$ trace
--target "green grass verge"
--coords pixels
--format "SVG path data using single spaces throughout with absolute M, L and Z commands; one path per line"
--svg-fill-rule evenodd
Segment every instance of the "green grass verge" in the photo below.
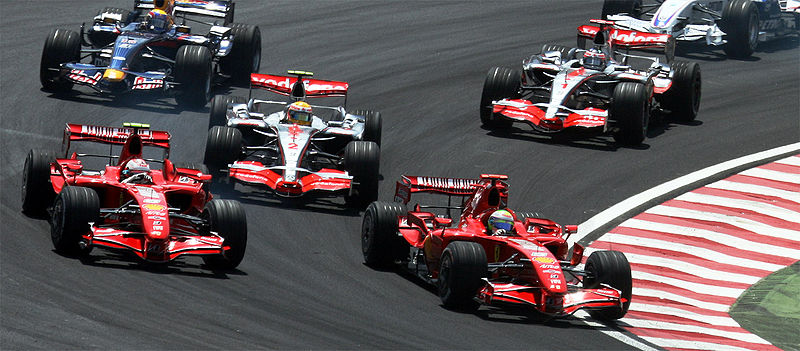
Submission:
M 736 302 L 730 310 L 730 316 L 734 319 L 744 328 L 770 342 L 774 345 L 788 351 L 800 351 L 800 299 L 800 261 L 799 261 L 766 277 L 748 289 Z

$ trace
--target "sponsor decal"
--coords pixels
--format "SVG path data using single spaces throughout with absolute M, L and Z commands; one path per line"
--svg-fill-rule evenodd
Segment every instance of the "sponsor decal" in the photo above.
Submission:
M 542 264 L 538 267 L 545 269 L 560 269 L 560 267 L 559 265 L 547 264 Z
M 154 235 L 159 236 L 163 233 L 160 231 L 152 231 L 151 234 Z
M 313 83 L 309 80 L 302 80 L 307 92 L 321 91 L 342 92 L 347 92 L 347 85 L 341 85 Z M 252 78 L 253 82 L 285 89 L 291 89 L 294 84 L 289 77 L 285 77 L 279 80 L 273 78 L 259 77 L 261 76 Z
M 157 198 L 145 198 L 144 200 L 143 198 L 143 203 L 157 203 L 157 204 L 161 202 L 161 200 Z
M 149 216 L 152 215 L 161 215 L 163 214 L 162 211 L 156 210 L 147 210 L 149 211 L 145 211 L 145 215 Z M 148 204 L 147 206 L 149 206 Z M 158 206 L 160 206 L 159 204 Z
M 137 77 L 134 79 L 134 83 L 131 89 L 136 89 L 145 90 L 163 88 L 163 80 L 159 79 L 151 79 L 143 77 Z
M 146 204 L 142 206 L 148 210 L 157 211 L 163 211 L 166 207 L 162 205 L 158 204 Z
M 137 186 L 135 188 L 141 195 L 142 196 L 148 198 L 159 198 L 158 193 L 151 188 L 147 187 Z
M 162 221 L 155 221 L 154 220 L 153 225 L 161 225 L 162 223 Z
M 494 261 L 499 261 L 500 255 L 500 247 L 499 245 L 495 245 L 494 253 L 495 255 Z
M 562 281 L 559 279 L 550 279 L 550 283 L 557 284 L 558 284 Z
M 166 221 L 166 217 L 164 216 L 147 216 L 147 219 L 151 220 Z
M 164 226 L 160 226 L 154 225 L 153 228 L 155 230 L 160 231 L 164 230 Z
M 536 257 L 535 256 L 534 261 L 547 264 L 554 263 L 556 262 L 556 260 L 550 257 Z
M 552 274 L 551 273 L 550 278 L 559 278 L 562 277 L 558 274 Z
M 84 70 L 71 70 L 69 74 L 68 73 L 68 78 L 76 82 L 89 84 L 94 85 L 102 78 L 102 73 L 98 72 L 93 76 L 88 76 Z
M 561 285 L 559 284 L 552 284 L 548 287 L 551 289 L 561 289 Z

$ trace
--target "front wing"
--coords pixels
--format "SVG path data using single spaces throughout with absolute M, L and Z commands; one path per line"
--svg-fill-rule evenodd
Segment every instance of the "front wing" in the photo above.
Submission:
M 352 177 L 346 172 L 334 169 L 322 169 L 317 172 L 297 169 L 307 174 L 292 181 L 286 180 L 280 172 L 286 167 L 266 167 L 257 162 L 249 161 L 238 161 L 229 166 L 229 176 L 241 182 L 252 185 L 259 185 L 266 186 L 279 196 L 296 197 L 302 196 L 310 192 L 332 192 L 345 191 L 349 192 L 352 186 Z
M 93 226 L 90 232 L 82 236 L 86 245 L 114 249 L 131 251 L 141 259 L 152 262 L 168 262 L 184 255 L 221 255 L 231 247 L 224 245 L 224 239 L 218 236 L 207 236 L 171 235 L 165 240 L 147 240 L 145 233 L 137 233 L 111 228 L 100 228 Z
M 598 289 L 579 289 L 563 294 L 556 294 L 548 295 L 545 289 L 526 285 L 519 285 L 507 283 L 494 283 L 484 278 L 484 284 L 477 296 L 480 301 L 487 305 L 512 304 L 532 307 L 542 313 L 555 316 L 565 316 L 570 315 L 581 309 L 604 309 L 621 308 L 626 299 L 621 297 L 620 291 L 610 287 L 605 287 Z
M 547 118 L 546 115 L 547 104 L 534 104 L 528 100 L 518 99 L 510 100 L 505 99 L 493 102 L 493 112 L 515 122 L 522 122 L 531 125 L 535 130 L 543 132 L 557 132 L 570 127 L 582 127 L 586 128 L 605 127 L 608 121 L 608 111 L 595 108 L 587 108 L 583 110 L 574 110 L 561 106 L 557 106 L 561 110 L 567 111 L 567 113 L 559 113 L 553 118 Z

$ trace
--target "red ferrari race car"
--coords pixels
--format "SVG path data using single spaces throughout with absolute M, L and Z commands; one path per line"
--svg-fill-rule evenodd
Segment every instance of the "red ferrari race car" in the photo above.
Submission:
M 512 306 L 529 308 L 549 316 L 566 316 L 584 308 L 597 318 L 609 320 L 621 318 L 626 314 L 631 298 L 632 282 L 630 266 L 625 256 L 619 251 L 599 251 L 591 253 L 582 270 L 579 265 L 583 258 L 583 247 L 575 243 L 570 256 L 566 239 L 577 230 L 577 226 L 563 226 L 533 213 L 516 212 L 506 207 L 508 192 L 507 176 L 486 174 L 476 179 L 403 176 L 396 186 L 395 202 L 374 202 L 366 209 L 362 224 L 362 249 L 365 262 L 370 266 L 391 267 L 396 265 L 438 287 L 439 295 L 445 307 L 473 311 L 481 303 L 492 306 Z M 448 196 L 447 206 L 414 204 L 412 211 L 405 210 L 412 195 L 421 192 Z M 450 215 L 453 210 L 461 211 L 456 223 Z M 452 197 L 462 198 L 459 206 L 452 205 Z
M 636 38 L 612 35 L 603 22 L 599 28 L 593 27 L 594 42 L 590 49 L 570 48 L 558 45 L 545 45 L 541 52 L 523 61 L 523 71 L 504 67 L 495 67 L 489 70 L 483 87 L 480 109 L 481 122 L 485 127 L 493 129 L 506 128 L 516 122 L 528 124 L 538 133 L 548 134 L 571 130 L 593 130 L 599 134 L 610 133 L 619 144 L 638 145 L 645 139 L 651 117 L 655 113 L 685 122 L 695 120 L 699 109 L 701 89 L 700 66 L 695 62 L 669 61 L 674 51 L 674 40 L 667 34 L 647 34 L 648 41 L 640 41 Z M 629 54 L 630 49 L 663 49 L 667 54 L 667 62 L 662 62 L 659 58 Z M 646 67 L 633 68 L 633 62 L 638 64 Z M 585 32 L 592 29 L 581 27 Z
M 30 150 L 25 162 L 22 189 L 22 208 L 27 213 L 42 213 L 46 211 L 50 214 L 52 243 L 57 251 L 74 256 L 86 256 L 93 247 L 130 251 L 147 262 L 165 263 L 184 255 L 199 255 L 210 268 L 229 269 L 236 267 L 243 260 L 247 239 L 247 226 L 245 212 L 238 202 L 231 200 L 212 200 L 206 184 L 212 179 L 202 164 L 175 165 L 168 158 L 170 136 L 169 132 L 149 130 L 147 125 L 129 124 L 122 128 L 67 124 L 64 134 L 64 154 L 57 156 L 54 151 Z M 109 145 L 108 154 L 70 153 L 71 142 L 85 141 Z M 146 159 L 143 155 L 146 146 L 149 151 L 159 148 L 163 150 L 163 159 Z M 109 162 L 102 169 L 91 170 L 86 163 L 97 163 L 98 158 Z M 149 168 L 152 163 L 162 163 L 162 170 Z M 112 155 L 115 146 L 122 146 L 119 155 Z

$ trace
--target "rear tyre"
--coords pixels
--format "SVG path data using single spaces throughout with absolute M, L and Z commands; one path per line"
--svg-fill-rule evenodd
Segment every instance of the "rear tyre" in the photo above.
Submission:
M 224 238 L 223 246 L 230 246 L 222 255 L 214 256 L 204 256 L 203 259 L 206 264 L 213 269 L 232 269 L 238 266 L 241 262 L 245 253 L 247 242 L 247 225 L 246 214 L 243 208 L 239 202 L 234 200 L 213 200 L 206 204 L 207 205 L 201 217 L 207 220 L 212 231 Z
M 26 213 L 36 215 L 44 214 L 47 207 L 53 204 L 56 195 L 53 189 L 50 179 L 50 163 L 56 161 L 56 152 L 48 150 L 35 150 L 30 150 L 25 160 L 21 190 L 22 200 L 22 210 Z
M 728 56 L 736 58 L 746 58 L 752 55 L 756 48 L 758 43 L 759 21 L 758 12 L 755 4 L 749 0 L 734 0 L 729 2 L 723 10 L 720 26 L 725 33 L 727 42 L 724 46 L 723 49 Z
M 699 65 L 694 62 L 680 61 L 676 61 L 671 64 L 671 68 L 673 72 L 672 85 L 668 91 L 664 93 L 662 100 L 665 109 L 670 110 L 669 116 L 673 119 L 684 122 L 690 122 L 695 119 L 699 111 L 701 94 L 701 74 Z
M 112 43 L 116 40 L 118 33 L 103 31 L 93 31 L 90 29 L 87 33 L 89 40 L 94 48 L 102 48 Z M 98 12 L 97 17 L 106 14 L 120 15 L 120 21 L 113 23 L 122 27 L 130 23 L 134 12 L 124 9 L 112 7 L 106 7 Z M 107 25 L 110 23 L 102 23 Z
M 228 165 L 238 159 L 242 149 L 242 134 L 238 129 L 221 126 L 214 126 L 209 130 L 205 149 L 204 162 L 210 170 L 215 171 L 228 167 Z
M 521 78 L 521 71 L 505 67 L 493 67 L 488 72 L 483 87 L 480 105 L 480 117 L 483 126 L 489 128 L 507 128 L 511 126 L 511 121 L 493 113 L 492 101 L 499 100 L 505 98 L 512 99 L 516 99 L 520 97 Z
M 226 56 L 220 59 L 221 70 L 231 77 L 236 84 L 249 84 L 250 74 L 255 73 L 260 69 L 261 55 L 261 36 L 259 26 L 237 23 L 230 24 L 231 29 L 230 33 L 233 37 L 231 52 Z
M 408 244 L 403 237 L 398 235 L 398 217 L 406 213 L 403 205 L 396 203 L 376 201 L 371 203 L 366 209 L 362 223 L 362 232 L 361 239 L 364 262 L 369 266 L 376 268 L 387 268 L 392 266 L 396 260 L 401 259 L 408 255 Z
M 626 145 L 636 145 L 640 144 L 644 141 L 649 121 L 649 95 L 647 87 L 643 83 L 629 82 L 621 82 L 615 87 L 611 109 L 611 115 L 618 129 L 613 136 L 616 142 Z
M 237 96 L 231 96 L 215 95 L 211 101 L 211 105 L 208 125 L 209 129 L 215 126 L 227 126 L 227 118 L 226 116 L 229 104 L 240 104 L 247 103 L 247 99 L 245 97 Z
M 601 284 L 606 284 L 616 289 L 620 290 L 622 298 L 626 299 L 621 308 L 615 309 L 590 310 L 589 312 L 594 318 L 602 320 L 615 320 L 621 318 L 626 314 L 630 304 L 632 293 L 632 279 L 630 265 L 623 253 L 618 251 L 596 251 L 591 254 L 587 260 L 585 266 L 585 271 L 589 274 L 583 281 L 584 288 L 593 289 L 600 288 Z
M 81 247 L 82 236 L 90 231 L 89 222 L 95 223 L 99 220 L 100 210 L 100 202 L 97 193 L 90 188 L 75 186 L 65 186 L 55 200 L 51 222 L 51 237 L 54 247 L 58 252 L 69 255 L 84 255 L 89 253 L 91 247 Z
M 45 42 L 40 63 L 40 81 L 44 90 L 57 93 L 71 90 L 73 83 L 63 76 L 60 71 L 62 63 L 67 63 L 78 62 L 80 58 L 81 44 L 80 35 L 75 31 L 60 29 L 54 29 L 50 33 Z
M 210 98 L 212 71 L 212 56 L 210 51 L 207 47 L 196 45 L 184 45 L 178 49 L 176 56 L 174 76 L 175 82 L 179 84 L 176 97 L 176 101 L 179 105 L 195 109 L 204 107 Z
M 362 208 L 378 198 L 378 189 L 380 157 L 380 153 L 378 145 L 374 142 L 370 141 L 351 141 L 345 148 L 343 159 L 344 163 L 344 167 L 353 177 L 355 195 L 348 195 L 344 198 L 348 204 L 357 207 Z
M 632 17 L 639 18 L 641 14 L 642 0 L 605 0 L 603 4 L 602 11 L 601 15 L 602 19 L 607 19 L 609 15 L 623 14 L 627 14 Z
M 363 133 L 362 140 L 367 141 L 373 141 L 379 146 L 381 145 L 382 129 L 382 120 L 381 113 L 376 111 L 366 110 L 355 110 L 352 114 L 360 116 L 364 116 L 365 120 L 364 132 Z
M 488 276 L 488 268 L 486 254 L 484 249 L 479 243 L 462 241 L 453 241 L 444 249 L 440 263 L 438 286 L 439 295 L 445 308 L 473 311 L 477 309 L 479 304 L 473 300 L 482 284 L 482 279 Z

